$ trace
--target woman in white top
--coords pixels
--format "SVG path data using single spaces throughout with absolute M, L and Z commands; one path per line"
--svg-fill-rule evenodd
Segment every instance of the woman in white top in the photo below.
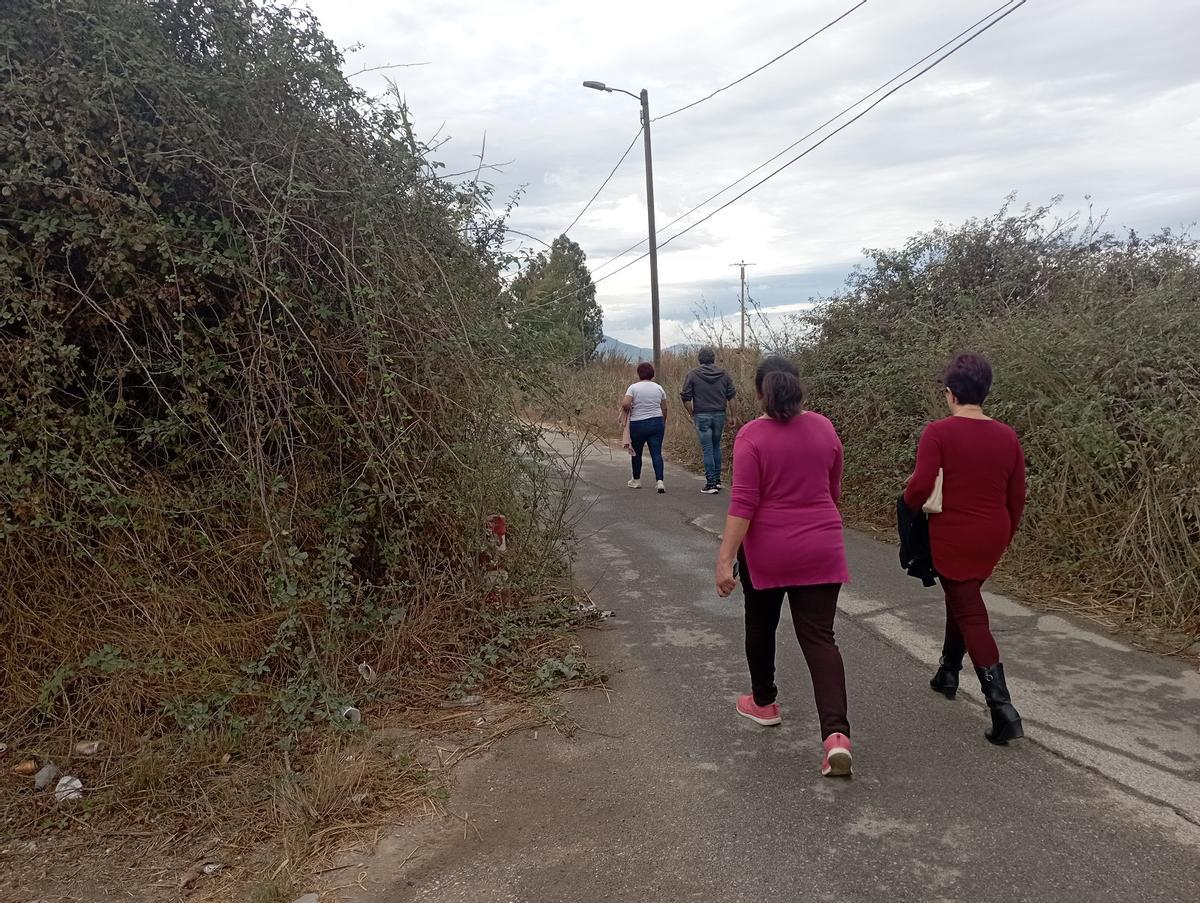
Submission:
M 653 379 L 655 374 L 654 367 L 649 363 L 643 362 L 637 366 L 639 381 L 629 386 L 621 402 L 621 407 L 629 416 L 630 438 L 633 446 L 632 465 L 632 479 L 626 484 L 631 488 L 636 489 L 641 487 L 642 454 L 644 446 L 648 444 L 656 481 L 656 488 L 659 493 L 665 493 L 662 446 L 665 433 L 667 413 L 666 393 Z

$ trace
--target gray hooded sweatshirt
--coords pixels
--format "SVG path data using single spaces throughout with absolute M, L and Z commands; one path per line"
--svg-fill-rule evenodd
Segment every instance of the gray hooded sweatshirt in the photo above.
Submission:
M 695 413 L 716 413 L 725 412 L 729 400 L 735 397 L 736 391 L 730 378 L 725 370 L 712 364 L 703 364 L 689 371 L 679 397 L 685 402 L 692 401 Z

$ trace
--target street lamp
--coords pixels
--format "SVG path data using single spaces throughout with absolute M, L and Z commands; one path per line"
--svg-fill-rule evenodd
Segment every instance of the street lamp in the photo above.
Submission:
M 609 93 L 616 92 L 625 94 L 639 100 L 641 105 L 641 117 L 644 142 L 646 185 L 648 220 L 652 318 L 653 350 L 653 363 L 657 374 L 661 372 L 661 347 L 657 250 L 650 126 L 650 118 L 648 106 L 648 92 L 643 88 L 638 96 L 623 89 L 611 87 L 600 81 L 589 80 L 582 83 L 584 87 Z

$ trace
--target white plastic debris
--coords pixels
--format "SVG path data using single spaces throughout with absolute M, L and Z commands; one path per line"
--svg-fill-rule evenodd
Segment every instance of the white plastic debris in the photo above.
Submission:
M 357 670 L 364 681 L 371 684 L 376 678 L 376 673 L 372 666 L 366 662 L 360 662 L 357 666 Z
M 319 897 L 317 893 L 308 893 L 291 902 L 294 903 L 319 903 Z
M 34 776 L 34 784 L 35 790 L 40 791 L 47 789 L 55 780 L 59 776 L 60 770 L 53 762 L 47 762 L 42 767 Z
M 75 754 L 82 756 L 93 756 L 99 753 L 103 745 L 101 741 L 96 740 L 90 741 L 81 741 L 75 744 L 74 749 Z
M 210 877 L 220 871 L 225 866 L 221 863 L 207 860 L 203 860 L 196 863 L 183 873 L 178 884 L 182 888 L 187 888 L 191 886 L 202 877 Z
M 65 774 L 58 782 L 55 789 L 55 800 L 60 803 L 82 798 L 83 792 L 83 786 L 82 782 L 79 778 Z
M 357 708 L 352 706 L 347 706 L 342 711 L 342 717 L 355 724 L 361 723 L 362 717 L 361 711 Z
M 475 695 L 467 695 L 459 699 L 443 701 L 439 706 L 443 708 L 449 708 L 468 707 L 478 705 L 483 701 L 481 696 Z

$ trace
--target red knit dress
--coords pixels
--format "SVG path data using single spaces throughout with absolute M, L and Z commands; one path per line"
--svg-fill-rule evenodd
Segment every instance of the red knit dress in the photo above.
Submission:
M 910 509 L 918 510 L 932 492 L 939 469 L 943 470 L 943 512 L 929 516 L 930 541 L 934 565 L 939 574 L 954 581 L 985 580 L 990 576 L 1016 532 L 1026 501 L 1025 459 L 1019 440 L 1012 427 L 995 420 L 951 416 L 927 425 L 918 444 L 916 466 L 903 496 Z

